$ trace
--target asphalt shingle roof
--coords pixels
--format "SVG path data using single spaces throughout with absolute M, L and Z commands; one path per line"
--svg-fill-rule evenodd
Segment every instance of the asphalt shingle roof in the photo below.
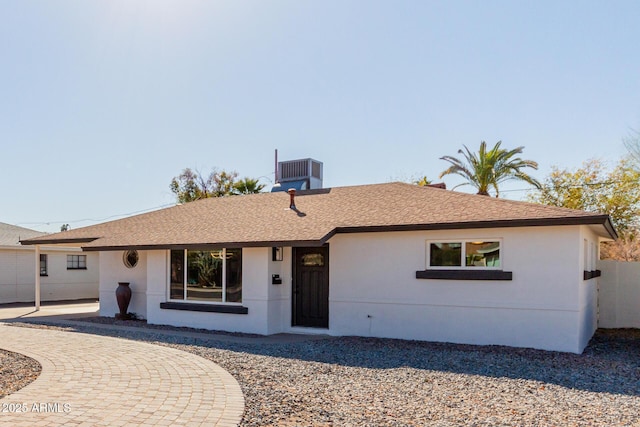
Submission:
M 0 246 L 20 246 L 20 240 L 39 237 L 47 234 L 41 232 L 29 229 L 0 222 Z
M 289 194 L 280 192 L 206 199 L 114 221 L 29 240 L 24 244 L 51 243 L 80 243 L 86 250 L 105 250 L 132 247 L 141 249 L 212 245 L 225 246 L 261 246 L 322 244 L 335 233 L 348 232 L 501 227 L 579 224 L 602 225 L 603 236 L 615 237 L 615 232 L 607 215 L 516 201 L 506 200 L 402 183 L 379 184 L 304 191 L 298 193 L 295 198 L 296 211 L 289 208 Z

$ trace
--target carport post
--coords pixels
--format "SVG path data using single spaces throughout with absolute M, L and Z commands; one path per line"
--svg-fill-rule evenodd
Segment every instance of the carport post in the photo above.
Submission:
M 40 293 L 40 245 L 35 245 L 35 310 L 38 311 L 40 310 L 40 300 L 41 296 Z

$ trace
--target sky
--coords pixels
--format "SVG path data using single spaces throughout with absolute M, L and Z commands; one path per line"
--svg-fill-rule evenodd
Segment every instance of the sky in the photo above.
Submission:
M 0 0 L 0 221 L 51 233 L 67 223 L 75 228 L 172 205 L 176 199 L 169 189 L 170 180 L 188 166 L 208 174 L 212 169 L 233 170 L 272 187 L 275 148 L 281 161 L 311 157 L 324 163 L 324 187 L 380 183 L 424 176 L 452 187 L 462 182 L 453 176 L 437 179 L 448 164 L 439 157 L 453 155 L 464 145 L 476 151 L 481 141 L 509 148 L 524 146 L 522 157 L 539 162 L 539 169 L 529 173 L 542 181 L 552 167 L 575 168 L 592 157 L 613 164 L 627 152 L 622 140 L 640 126 L 640 58 L 638 54 L 640 1 L 432 1 L 318 0 L 314 1 L 76 0 Z M 528 184 L 511 182 L 501 195 L 514 200 L 526 197 Z M 455 190 L 473 192 L 467 186 Z

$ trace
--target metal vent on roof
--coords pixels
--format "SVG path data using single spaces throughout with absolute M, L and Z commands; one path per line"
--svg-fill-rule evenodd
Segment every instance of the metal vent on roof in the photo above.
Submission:
M 300 160 L 296 160 L 279 162 L 279 176 L 280 180 L 289 180 L 312 177 L 318 179 L 322 179 L 322 163 L 312 159 L 302 159 Z
M 297 160 L 295 161 L 285 162 L 281 162 L 280 167 L 280 173 L 281 179 L 288 179 L 306 177 L 309 175 L 308 168 L 308 162 Z

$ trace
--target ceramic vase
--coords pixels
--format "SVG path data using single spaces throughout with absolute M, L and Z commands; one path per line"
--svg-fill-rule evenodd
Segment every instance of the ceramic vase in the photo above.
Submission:
M 121 319 L 126 319 L 129 317 L 127 313 L 131 298 L 132 292 L 129 285 L 129 282 L 118 282 L 118 286 L 116 290 L 116 297 L 118 305 L 120 312 L 116 314 L 116 318 Z

